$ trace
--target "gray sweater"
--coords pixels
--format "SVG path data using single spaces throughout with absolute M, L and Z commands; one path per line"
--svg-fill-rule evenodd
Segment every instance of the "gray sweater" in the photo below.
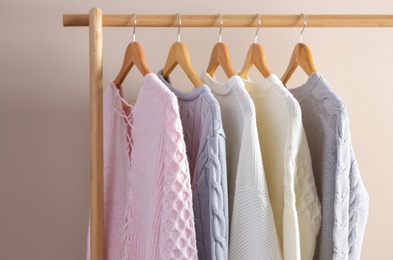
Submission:
M 206 85 L 202 85 L 188 93 L 183 92 L 173 87 L 170 83 L 170 79 L 164 79 L 161 70 L 157 75 L 171 91 L 177 96 L 180 109 L 180 116 L 182 123 L 187 155 L 190 169 L 196 234 L 198 254 L 198 259 L 202 260 L 209 259 L 219 260 L 228 258 L 228 202 L 225 136 L 222 124 L 220 107 L 210 90 Z
M 360 259 L 361 248 L 368 215 L 368 206 L 369 200 L 368 195 L 363 185 L 352 147 L 347 110 L 344 104 L 338 96 L 320 74 L 314 72 L 305 84 L 290 91 L 299 102 L 302 112 L 302 119 L 312 158 L 312 166 L 318 193 L 322 206 L 322 225 L 317 240 L 317 244 L 314 259 Z

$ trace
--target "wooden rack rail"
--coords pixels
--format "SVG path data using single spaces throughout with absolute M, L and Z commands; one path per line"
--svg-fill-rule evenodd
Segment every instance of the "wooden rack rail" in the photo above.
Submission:
M 393 15 L 306 15 L 307 19 L 307 27 L 393 27 Z M 261 15 L 261 27 L 303 27 L 303 15 Z M 137 14 L 137 27 L 178 27 L 178 18 L 176 14 L 168 15 L 155 15 Z M 220 27 L 220 22 L 218 15 L 197 15 L 181 14 L 182 27 Z M 222 15 L 223 27 L 256 27 L 258 22 L 256 14 L 251 15 Z M 130 27 L 134 25 L 133 15 L 107 14 L 102 15 L 102 26 L 107 27 Z M 89 26 L 89 15 L 85 14 L 65 14 L 63 17 L 64 26 Z
M 88 14 L 63 14 L 63 26 L 89 26 L 90 87 L 90 260 L 103 260 L 103 236 L 104 232 L 103 211 L 103 103 L 102 97 L 103 93 L 103 72 L 102 49 L 102 27 L 129 27 L 134 26 L 133 15 L 105 14 L 104 16 L 99 8 L 92 8 Z M 307 15 L 307 27 L 393 27 L 393 15 Z M 303 27 L 303 15 L 261 15 L 261 27 Z M 168 15 L 153 15 L 137 14 L 137 27 L 178 27 L 178 19 L 176 14 Z M 220 27 L 220 22 L 218 15 L 193 15 L 181 14 L 182 27 Z M 223 23 L 223 27 L 256 27 L 258 24 L 257 14 L 250 15 L 222 15 Z

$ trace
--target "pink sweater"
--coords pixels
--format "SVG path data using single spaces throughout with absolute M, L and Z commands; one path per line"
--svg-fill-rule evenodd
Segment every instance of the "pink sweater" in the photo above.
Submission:
M 106 260 L 131 259 L 143 260 L 160 259 L 197 259 L 197 254 L 189 168 L 184 143 L 178 105 L 176 97 L 153 73 L 149 73 L 145 77 L 137 99 L 136 106 L 123 110 L 121 93 L 112 82 L 104 94 L 104 236 L 104 255 Z

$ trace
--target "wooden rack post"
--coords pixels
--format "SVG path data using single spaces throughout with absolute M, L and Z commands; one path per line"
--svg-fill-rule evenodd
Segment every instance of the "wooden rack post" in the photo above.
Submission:
M 104 204 L 103 201 L 103 71 L 102 48 L 102 12 L 99 8 L 90 9 L 89 18 L 89 39 L 90 79 L 90 260 L 103 260 L 103 236 L 104 232 L 103 211 Z
M 134 25 L 133 15 L 105 14 L 98 8 L 92 8 L 88 14 L 63 14 L 63 26 L 89 26 L 90 72 L 90 256 L 90 260 L 103 260 L 103 235 L 104 231 L 103 210 L 103 102 L 103 89 L 102 32 L 102 27 L 130 27 Z M 393 27 L 393 15 L 307 15 L 307 27 Z M 261 27 L 303 27 L 303 15 L 261 15 Z M 148 15 L 138 14 L 138 27 L 178 27 L 177 15 Z M 220 21 L 217 15 L 185 15 L 181 15 L 182 23 L 182 27 L 220 27 Z M 251 15 L 222 15 L 224 27 L 257 27 L 257 16 L 253 14 Z

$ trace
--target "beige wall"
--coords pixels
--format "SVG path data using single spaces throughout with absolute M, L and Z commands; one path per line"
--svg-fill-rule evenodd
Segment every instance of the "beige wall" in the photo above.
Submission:
M 173 0 L 115 1 L 10 1 L 0 0 L 0 259 L 84 259 L 85 253 L 89 198 L 88 28 L 62 28 L 62 13 L 87 13 L 92 6 L 100 6 L 105 13 L 202 13 L 249 14 L 259 12 L 263 14 L 324 14 L 385 14 L 393 11 L 393 1 L 371 1 L 364 0 L 296 1 L 284 0 L 276 1 L 177 1 Z M 357 28 L 316 29 L 306 28 L 303 38 L 312 51 L 316 68 L 326 78 L 347 104 L 350 118 L 353 144 L 364 182 L 370 196 L 370 212 L 364 244 L 362 259 L 393 259 L 391 247 L 393 228 L 393 176 L 392 172 L 393 122 L 393 83 L 393 28 L 377 29 Z M 298 40 L 299 29 L 269 29 L 261 28 L 258 41 L 265 47 L 269 66 L 275 74 L 282 76 L 294 46 Z M 176 29 L 152 29 L 142 28 L 137 30 L 137 39 L 143 47 L 150 69 L 155 72 L 163 66 L 171 43 L 176 40 Z M 125 48 L 132 36 L 131 28 L 104 28 L 104 86 L 117 75 Z M 197 29 L 183 28 L 182 41 L 188 46 L 193 64 L 198 74 L 202 71 L 207 64 L 212 46 L 217 41 L 218 29 Z M 241 67 L 249 45 L 253 40 L 255 29 L 223 29 L 223 40 L 227 45 L 235 70 Z M 133 100 L 142 78 L 134 69 L 125 82 L 127 100 Z M 306 80 L 305 74 L 298 70 L 288 84 L 295 87 Z M 172 76 L 175 83 L 191 87 L 178 68 Z M 254 70 L 252 76 L 257 80 L 260 76 Z

